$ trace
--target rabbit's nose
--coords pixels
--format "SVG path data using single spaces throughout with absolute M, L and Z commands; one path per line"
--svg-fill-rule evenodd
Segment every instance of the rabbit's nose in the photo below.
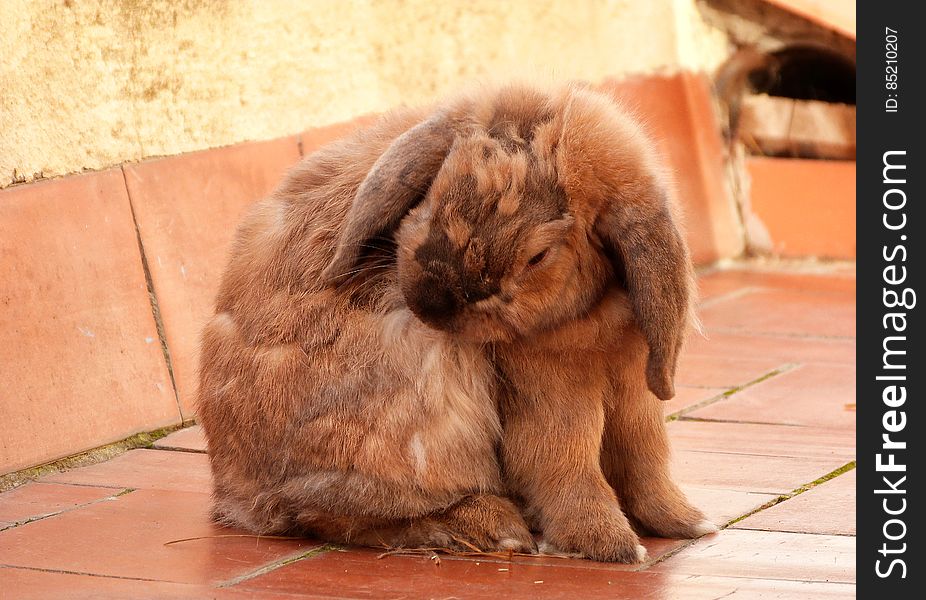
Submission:
M 496 295 L 499 291 L 499 286 L 497 282 L 493 282 L 484 277 L 481 279 L 464 284 L 464 297 L 468 303 L 474 303 Z
M 416 284 L 406 295 L 406 300 L 413 313 L 426 323 L 440 329 L 447 329 L 452 321 L 466 301 L 465 297 L 459 283 L 459 278 L 446 264 L 432 262 Z

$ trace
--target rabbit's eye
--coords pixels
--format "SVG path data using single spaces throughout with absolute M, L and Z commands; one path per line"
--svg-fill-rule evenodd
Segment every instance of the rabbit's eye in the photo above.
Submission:
M 534 267 L 541 263 L 545 259 L 548 254 L 548 248 L 532 256 L 528 262 L 528 267 Z

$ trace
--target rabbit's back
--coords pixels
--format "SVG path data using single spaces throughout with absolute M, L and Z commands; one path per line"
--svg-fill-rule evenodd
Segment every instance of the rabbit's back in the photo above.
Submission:
M 480 351 L 427 328 L 409 313 L 394 283 L 394 268 L 373 270 L 362 287 L 379 290 L 371 301 L 317 284 L 317 275 L 332 257 L 339 227 L 364 176 L 391 140 L 420 118 L 412 112 L 390 116 L 371 128 L 310 156 L 297 166 L 271 197 L 255 206 L 240 226 L 211 319 L 202 335 L 198 417 L 207 435 L 214 476 L 217 517 L 259 531 L 280 531 L 292 526 L 298 512 L 310 509 L 324 515 L 373 513 L 408 517 L 410 511 L 428 512 L 450 501 L 462 489 L 498 490 L 500 483 L 494 448 L 499 434 L 492 367 Z

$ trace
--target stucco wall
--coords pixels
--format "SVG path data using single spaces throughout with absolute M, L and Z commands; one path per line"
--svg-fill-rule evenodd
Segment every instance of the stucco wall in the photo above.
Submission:
M 725 55 L 725 37 L 701 22 L 692 0 L 515 0 L 509 1 L 359 0 L 337 1 L 273 0 L 182 1 L 160 0 L 0 0 L 0 186 L 157 156 L 280 136 L 406 103 L 421 103 L 474 79 L 512 75 L 597 80 L 634 73 L 713 68 Z

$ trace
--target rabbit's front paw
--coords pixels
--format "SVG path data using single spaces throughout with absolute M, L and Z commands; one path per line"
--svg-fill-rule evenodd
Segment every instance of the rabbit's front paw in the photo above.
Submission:
M 641 545 L 638 537 L 622 514 L 605 513 L 594 518 L 572 520 L 545 529 L 545 542 L 565 554 L 579 554 L 589 559 L 608 562 L 633 563 L 642 563 L 646 558 L 646 549 Z
M 691 539 L 719 531 L 718 527 L 704 517 L 703 512 L 691 505 L 676 485 L 667 480 L 658 485 L 652 485 L 639 489 L 633 489 L 633 494 L 623 494 L 622 505 L 625 511 L 637 523 L 640 534 L 677 539 Z

